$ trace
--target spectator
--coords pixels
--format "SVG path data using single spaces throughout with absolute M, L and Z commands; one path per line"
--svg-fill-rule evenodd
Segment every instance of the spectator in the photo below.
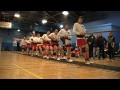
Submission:
M 96 56 L 98 60 L 99 58 L 99 49 L 100 51 L 99 44 L 99 38 L 98 33 L 96 37 L 95 36 L 95 41 L 93 49 L 93 58 L 94 60 Z
M 107 41 L 102 35 L 102 33 L 99 33 L 98 43 L 100 51 L 99 49 L 99 60 L 101 57 L 101 55 L 103 59 L 105 59 L 104 50 L 105 44 L 106 46 Z
M 93 49 L 95 42 L 95 37 L 92 32 L 90 36 L 89 35 L 87 42 L 88 40 L 89 50 L 89 58 L 93 58 Z
M 111 61 L 111 59 L 114 60 L 114 52 L 115 42 L 115 38 L 112 33 L 113 32 L 108 32 L 108 38 L 107 45 L 109 58 Z

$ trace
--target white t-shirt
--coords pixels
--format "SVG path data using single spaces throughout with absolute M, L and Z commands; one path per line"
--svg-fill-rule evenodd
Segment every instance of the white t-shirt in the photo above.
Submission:
M 58 34 L 59 34 L 61 38 L 64 36 L 68 36 L 68 39 L 65 39 L 65 44 L 70 44 L 71 42 L 71 38 L 72 38 L 70 30 L 61 29 Z
M 53 39 L 51 40 L 60 41 L 60 37 L 59 34 L 51 33 L 49 36 Z
M 46 35 L 48 34 L 44 34 L 42 37 L 43 39 L 49 42 L 51 42 L 51 39 Z
M 83 24 L 75 23 L 73 27 L 73 30 L 74 34 L 79 35 L 81 35 L 81 33 L 86 33 L 86 29 Z
M 24 39 L 22 39 L 20 43 L 22 45 L 26 45 L 26 43 Z
M 37 43 L 43 43 L 42 37 L 36 37 L 36 39 Z
M 35 37 L 31 36 L 30 39 L 32 43 L 37 43 L 37 37 Z
M 30 44 L 31 44 L 31 40 L 27 39 L 29 40 L 25 40 L 25 43 Z

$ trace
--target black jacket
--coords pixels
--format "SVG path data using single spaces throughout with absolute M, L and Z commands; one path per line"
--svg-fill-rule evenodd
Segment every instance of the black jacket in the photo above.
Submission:
M 108 47 L 112 47 L 112 46 L 115 41 L 115 37 L 112 35 L 113 36 L 108 36 Z
M 95 37 L 96 36 L 90 35 L 87 40 L 88 44 L 94 46 L 95 42 Z M 91 42 L 91 44 L 88 43 Z
M 107 44 L 107 40 L 102 36 L 98 38 L 98 47 L 103 47 Z
M 95 40 L 94 47 L 99 47 L 99 38 L 98 38 L 96 39 Z

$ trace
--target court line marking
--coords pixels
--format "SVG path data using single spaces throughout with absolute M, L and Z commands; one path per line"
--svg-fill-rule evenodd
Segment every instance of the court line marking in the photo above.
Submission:
M 43 79 L 43 78 L 27 70 L 15 64 L 13 64 L 14 66 L 30 74 L 33 76 L 38 78 L 39 79 Z

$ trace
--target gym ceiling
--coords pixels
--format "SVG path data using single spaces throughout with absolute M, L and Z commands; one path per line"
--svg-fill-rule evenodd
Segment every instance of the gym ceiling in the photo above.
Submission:
M 62 11 L 0 11 L 0 21 L 11 22 L 16 22 L 24 24 L 33 25 L 42 25 L 42 21 L 43 19 L 47 19 L 49 25 L 57 23 L 58 24 L 62 22 L 62 20 L 63 22 L 65 18 L 63 14 L 62 15 Z M 74 23 L 75 21 L 76 23 L 76 21 L 79 15 L 80 16 L 84 16 L 85 18 L 85 22 L 87 22 L 103 18 L 104 16 L 104 15 L 102 12 L 101 14 L 97 11 L 69 11 L 69 16 L 68 14 L 67 19 L 72 19 Z M 19 13 L 20 14 L 20 18 L 18 18 L 14 17 L 14 15 L 15 13 Z

